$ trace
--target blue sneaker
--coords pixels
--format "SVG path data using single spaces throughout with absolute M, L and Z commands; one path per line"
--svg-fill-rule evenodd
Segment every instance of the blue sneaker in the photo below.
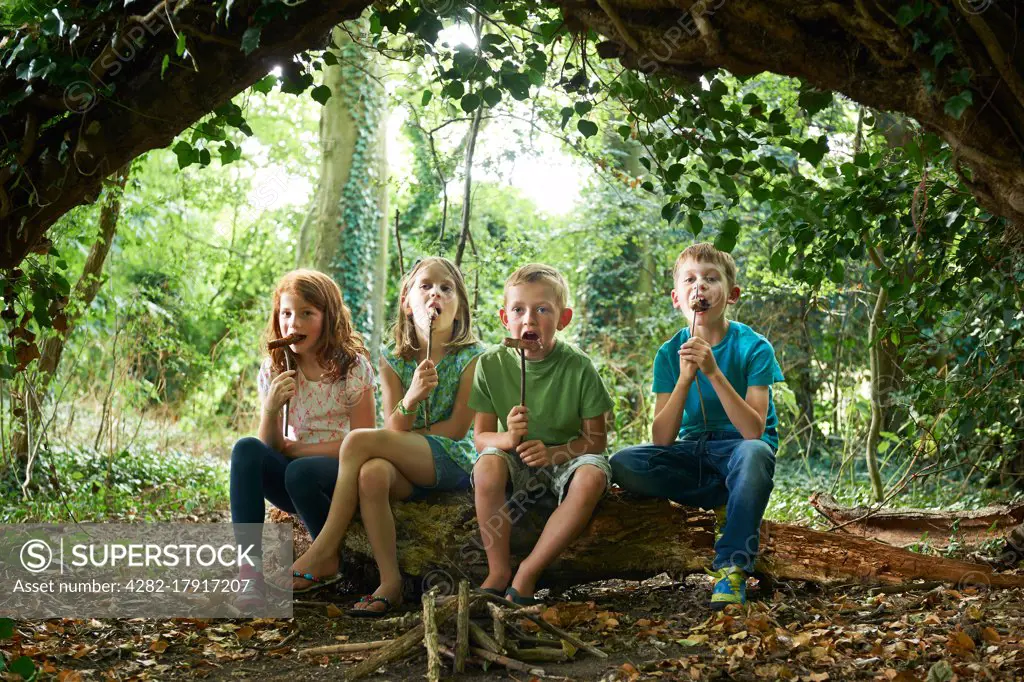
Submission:
M 747 574 L 737 566 L 730 566 L 714 571 L 707 571 L 718 579 L 713 589 L 710 605 L 712 610 L 721 611 L 731 604 L 737 604 L 742 605 L 746 603 L 746 584 Z

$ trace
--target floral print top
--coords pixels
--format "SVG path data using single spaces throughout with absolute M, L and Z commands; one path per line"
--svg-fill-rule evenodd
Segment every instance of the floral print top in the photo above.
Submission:
M 438 385 L 430 395 L 430 416 L 432 424 L 449 419 L 452 413 L 462 374 L 471 361 L 485 350 L 483 344 L 474 344 L 446 354 L 437 365 Z M 447 455 L 464 471 L 471 473 L 477 457 L 477 453 L 474 444 L 473 429 L 471 425 L 465 437 L 457 441 L 441 436 L 424 434 L 442 446 Z M 415 359 L 405 360 L 395 355 L 393 343 L 382 347 L 382 355 L 398 376 L 403 387 L 406 391 L 411 385 L 414 372 L 419 363 Z M 413 428 L 417 429 L 426 427 L 424 403 L 420 402 Z
M 345 378 L 336 382 L 307 380 L 300 370 L 296 372 L 296 395 L 290 400 L 289 431 L 284 437 L 308 444 L 313 444 L 344 439 L 351 429 L 350 413 L 363 397 L 366 391 L 373 391 L 376 385 L 375 376 L 371 363 L 362 355 L 357 355 L 356 361 L 352 364 Z M 274 376 L 271 371 L 270 359 L 266 358 L 262 364 L 258 377 L 258 387 L 261 401 L 265 400 Z

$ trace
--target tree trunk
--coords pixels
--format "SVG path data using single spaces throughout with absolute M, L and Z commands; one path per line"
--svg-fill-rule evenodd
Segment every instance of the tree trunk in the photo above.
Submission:
M 361 20 L 333 29 L 332 40 L 335 46 L 329 50 L 337 62 L 324 68 L 324 83 L 333 93 L 322 109 L 320 124 L 321 156 L 319 185 L 308 225 L 304 226 L 298 263 L 329 273 L 338 283 L 352 313 L 354 327 L 370 339 L 375 329 L 374 278 L 378 266 L 381 243 L 381 221 L 385 219 L 384 204 L 386 200 L 386 165 L 382 165 L 383 145 L 382 123 L 386 119 L 383 89 L 377 79 L 379 69 L 373 54 L 356 45 L 347 31 L 360 35 L 367 32 L 367 23 Z
M 475 146 L 480 127 L 482 111 L 482 105 L 473 113 L 465 158 L 463 196 L 463 203 L 461 217 L 461 229 L 457 247 L 455 262 L 456 267 L 461 267 L 464 253 L 467 242 L 471 237 L 470 232 L 470 224 L 472 200 L 472 168 Z
M 483 111 L 483 105 L 481 102 L 474 111 L 469 131 L 465 155 L 464 172 L 463 201 L 461 216 L 461 227 L 455 259 L 455 267 L 461 267 L 467 241 L 471 240 L 470 224 L 472 201 L 472 169 L 476 143 L 480 129 Z M 478 15 L 474 22 L 473 27 L 477 42 L 476 55 L 479 59 L 481 47 L 482 31 L 482 18 Z
M 801 296 L 797 310 L 798 317 L 791 320 L 795 335 L 793 343 L 797 351 L 796 357 L 797 363 L 789 383 L 794 392 L 798 410 L 796 426 L 802 433 L 800 447 L 808 455 L 814 454 L 823 440 L 821 430 L 817 424 L 815 412 L 818 392 L 822 382 L 815 366 L 815 350 L 808 324 L 808 316 L 817 314 L 809 308 L 809 301 L 805 296 Z
M 1024 560 L 1024 522 L 1009 531 L 1000 558 L 1003 564 L 1011 567 Z
M 884 499 L 884 490 L 877 460 L 877 452 L 884 415 L 884 407 L 882 403 L 880 369 L 879 365 L 880 343 L 878 336 L 889 292 L 881 284 L 869 324 L 868 352 L 869 356 L 871 395 L 871 420 L 868 433 L 865 454 L 869 477 L 876 500 L 880 502 Z
M 641 500 L 616 492 L 604 499 L 581 537 L 543 574 L 540 587 L 561 588 L 611 578 L 641 580 L 666 572 L 677 578 L 709 568 L 713 552 L 713 514 L 665 501 Z M 996 574 L 986 565 L 923 556 L 906 550 L 844 534 L 823 532 L 767 521 L 762 524 L 759 574 L 777 580 L 806 580 L 824 584 L 858 583 L 869 584 L 894 584 L 919 579 L 1009 587 L 1024 587 L 1024 576 Z M 478 584 L 488 574 L 485 553 L 480 540 L 471 493 L 441 496 L 428 502 L 395 504 L 399 557 L 404 574 L 421 579 L 423 584 L 456 586 L 460 578 Z M 527 501 L 522 507 L 511 508 L 512 519 L 517 519 L 512 538 L 512 556 L 525 557 L 536 541 L 552 507 Z M 376 567 L 362 526 L 357 521 L 346 536 L 344 573 L 353 579 L 375 585 Z M 297 540 L 297 554 L 302 552 L 308 540 Z M 300 522 L 295 521 L 297 537 L 305 535 Z M 275 509 L 273 516 L 278 521 L 288 516 Z
M 38 430 L 43 399 L 59 366 L 67 339 L 78 320 L 87 311 L 102 285 L 102 270 L 117 228 L 123 192 L 130 171 L 127 165 L 111 176 L 105 200 L 100 210 L 98 239 L 93 243 L 80 276 L 71 295 L 63 329 L 57 329 L 43 342 L 39 362 L 32 376 L 25 375 L 25 380 L 33 388 L 28 391 L 27 410 L 22 423 L 12 436 L 12 449 L 18 468 L 27 461 L 30 447 L 34 449 L 37 444 L 29 442 L 29 432 L 37 440 L 41 435 Z
M 979 510 L 950 512 L 925 509 L 875 509 L 863 507 L 841 507 L 832 496 L 826 493 L 814 493 L 810 499 L 810 504 L 831 522 L 842 526 L 841 531 L 865 538 L 878 540 L 894 545 L 904 547 L 922 541 L 922 536 L 927 535 L 927 543 L 937 549 L 945 548 L 954 539 L 964 544 L 977 545 L 986 541 L 1006 536 L 1007 530 L 1024 521 L 1024 504 L 988 507 Z
M 390 229 L 390 222 L 388 216 L 388 186 L 383 180 L 388 177 L 387 146 L 387 116 L 382 116 L 378 132 L 379 145 L 378 156 L 378 178 L 382 179 L 378 186 L 378 204 L 380 211 L 378 223 L 378 244 L 377 261 L 373 273 L 371 314 L 372 318 L 372 329 L 369 349 L 375 367 L 386 329 L 387 293 Z

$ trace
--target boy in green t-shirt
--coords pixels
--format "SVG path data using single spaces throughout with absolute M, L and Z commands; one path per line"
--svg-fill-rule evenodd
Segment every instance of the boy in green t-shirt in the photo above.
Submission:
M 476 511 L 490 571 L 481 589 L 523 605 L 539 602 L 532 596 L 539 576 L 584 529 L 596 506 L 610 486 L 611 468 L 604 453 L 606 446 L 605 414 L 614 404 L 590 359 L 578 348 L 555 338 L 557 331 L 566 328 L 573 315 L 567 305 L 568 287 L 563 276 L 551 266 L 531 264 L 519 268 L 506 282 L 500 319 L 513 338 L 538 342 L 539 350 L 526 351 L 526 407 L 520 406 L 521 369 L 519 351 L 503 346 L 491 347 L 478 358 L 469 405 L 475 412 L 475 444 L 480 456 L 473 469 Z M 521 508 L 549 492 L 557 497 L 559 502 L 530 555 L 521 562 L 513 578 L 510 561 L 511 506 Z M 506 499 L 507 487 L 512 488 L 512 499 Z

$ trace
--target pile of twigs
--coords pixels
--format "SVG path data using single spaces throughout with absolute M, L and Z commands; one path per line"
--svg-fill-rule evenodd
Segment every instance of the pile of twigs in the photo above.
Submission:
M 437 597 L 436 587 L 422 596 L 422 614 L 411 628 L 393 640 L 341 644 L 311 648 L 300 651 L 299 655 L 322 655 L 374 650 L 372 656 L 347 670 L 345 680 L 356 680 L 418 652 L 421 644 L 427 656 L 427 680 L 440 680 L 443 659 L 450 660 L 453 674 L 464 673 L 467 664 L 480 666 L 486 670 L 491 664 L 543 678 L 548 676 L 538 663 L 570 661 L 580 649 L 599 658 L 608 658 L 603 651 L 550 624 L 540 616 L 545 606 L 518 607 L 500 597 L 477 591 L 471 592 L 467 581 L 462 581 L 456 596 Z M 525 618 L 551 637 L 533 636 L 524 631 L 521 625 Z M 442 628 L 455 617 L 454 635 Z

